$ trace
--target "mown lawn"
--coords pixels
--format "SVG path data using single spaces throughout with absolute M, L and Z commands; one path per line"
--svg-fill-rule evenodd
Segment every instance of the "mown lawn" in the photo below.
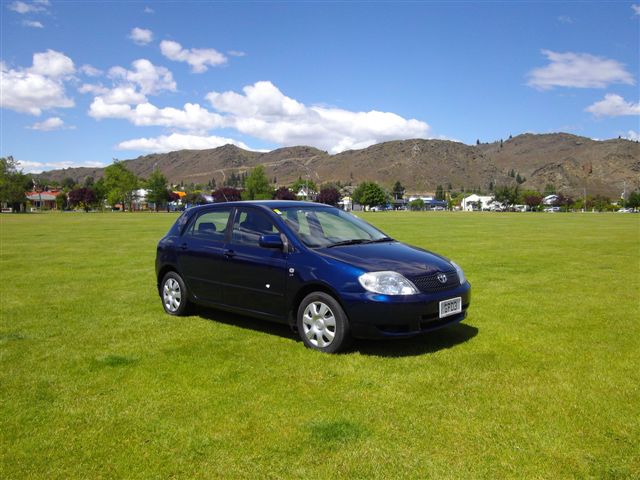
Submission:
M 176 217 L 168 214 L 50 214 L 0 215 L 0 477 L 5 478 L 504 478 L 638 478 L 640 474 L 640 215 L 604 214 L 487 214 L 391 212 L 361 215 L 396 238 L 447 255 L 463 266 L 474 288 L 469 317 L 462 325 L 421 338 L 389 342 L 357 342 L 346 355 L 324 355 L 306 349 L 286 328 L 204 309 L 188 319 L 165 316 L 156 293 L 153 265 L 156 243 Z

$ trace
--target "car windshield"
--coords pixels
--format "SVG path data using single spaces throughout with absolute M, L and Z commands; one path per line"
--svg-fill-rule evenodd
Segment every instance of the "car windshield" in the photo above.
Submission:
M 296 234 L 305 245 L 312 248 L 331 247 L 364 243 L 382 242 L 393 240 L 382 232 L 353 215 L 336 208 L 328 207 L 297 207 L 285 207 L 274 210 Z

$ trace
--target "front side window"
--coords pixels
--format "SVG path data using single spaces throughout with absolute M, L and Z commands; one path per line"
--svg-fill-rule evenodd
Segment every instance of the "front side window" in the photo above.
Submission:
M 226 229 L 231 209 L 227 208 L 213 211 L 204 212 L 199 215 L 191 225 L 186 233 L 189 235 L 203 240 L 220 241 L 224 241 Z
M 259 246 L 259 240 L 261 235 L 274 234 L 278 234 L 279 232 L 270 218 L 265 214 L 256 210 L 241 210 L 235 219 L 232 236 L 232 243 L 250 246 Z
M 296 234 L 304 244 L 310 247 L 328 247 L 341 244 L 354 243 L 366 243 L 390 240 L 386 235 L 367 223 L 350 214 L 334 208 L 286 207 L 280 209 L 282 217 L 287 224 Z

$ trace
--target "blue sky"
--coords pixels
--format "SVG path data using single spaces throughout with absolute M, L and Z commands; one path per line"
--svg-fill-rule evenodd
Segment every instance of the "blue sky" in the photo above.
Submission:
M 143 154 L 189 148 L 212 148 L 229 142 L 258 151 L 305 143 L 333 153 L 392 139 L 417 138 L 443 138 L 474 144 L 476 140 L 491 141 L 526 132 L 544 133 L 562 131 L 599 139 L 640 137 L 639 73 L 640 41 L 640 2 L 412 2 L 408 3 L 184 2 L 94 2 L 42 0 L 2 1 L 0 58 L 2 62 L 0 156 L 13 155 L 28 172 L 68 166 L 102 165 Z

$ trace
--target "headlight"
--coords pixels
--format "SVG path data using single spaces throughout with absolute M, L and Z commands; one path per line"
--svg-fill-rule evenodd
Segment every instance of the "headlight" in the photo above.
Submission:
M 451 261 L 451 263 L 455 268 L 461 285 L 465 283 L 466 282 L 466 278 L 463 271 L 461 267 L 456 264 L 455 262 Z
M 411 295 L 419 293 L 413 283 L 397 272 L 389 271 L 384 271 L 380 272 L 371 272 L 361 275 L 358 279 L 363 288 L 370 292 L 388 295 Z

